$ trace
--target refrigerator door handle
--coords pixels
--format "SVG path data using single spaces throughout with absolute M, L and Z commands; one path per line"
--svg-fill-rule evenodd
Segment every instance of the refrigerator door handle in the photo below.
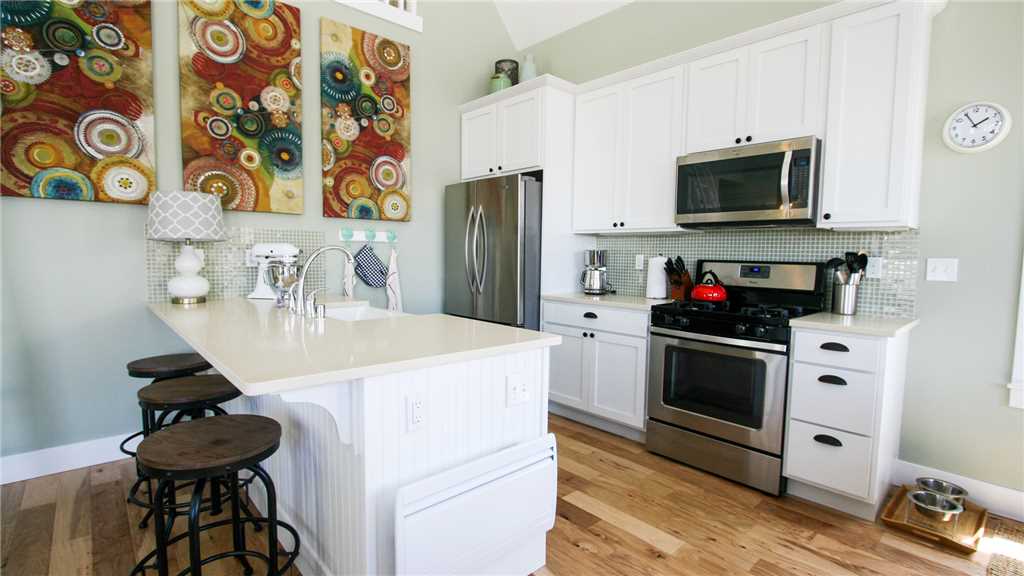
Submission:
M 483 206 L 478 206 L 477 217 L 479 222 L 478 226 L 482 227 L 482 247 L 483 253 L 481 271 L 477 281 L 478 293 L 482 294 L 484 287 L 486 278 L 488 263 L 488 245 L 489 239 L 487 229 L 486 220 L 484 216 Z
M 471 206 L 467 220 L 466 225 L 464 245 L 464 256 L 466 279 L 471 293 L 476 292 L 475 279 L 474 275 L 470 272 L 470 258 L 469 254 L 470 244 L 470 227 L 474 220 L 474 216 L 475 208 Z M 473 246 L 474 254 L 474 264 L 476 257 L 475 252 L 476 248 L 475 243 L 475 233 L 474 236 Z
M 471 251 L 472 255 L 473 269 L 473 279 L 471 282 L 471 292 L 480 294 L 479 277 L 478 240 L 480 215 L 478 211 L 473 221 L 473 231 L 472 238 L 470 242 L 472 247 Z M 471 213 L 474 211 L 471 207 Z

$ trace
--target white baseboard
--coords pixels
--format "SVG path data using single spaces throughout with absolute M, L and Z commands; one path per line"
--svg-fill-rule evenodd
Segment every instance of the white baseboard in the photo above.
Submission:
M 577 409 L 559 404 L 550 400 L 548 406 L 549 412 L 606 432 L 616 435 L 644 444 L 646 440 L 646 435 L 644 431 L 634 429 L 630 427 L 595 416 Z
M 118 460 L 126 457 L 119 449 L 120 443 L 133 431 L 118 435 L 6 456 L 0 459 L 0 484 L 5 484 Z
M 891 480 L 892 484 L 913 484 L 918 477 L 935 477 L 955 483 L 968 491 L 968 499 L 988 509 L 990 513 L 1024 522 L 1024 491 L 1017 490 L 981 481 L 944 471 L 900 460 L 896 460 L 893 467 Z

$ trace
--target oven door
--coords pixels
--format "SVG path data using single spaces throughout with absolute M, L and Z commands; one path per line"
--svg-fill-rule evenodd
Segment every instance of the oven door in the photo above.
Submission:
M 676 223 L 682 225 L 710 225 L 732 223 L 812 223 L 814 216 L 818 151 L 818 142 L 814 137 L 803 138 L 696 153 L 681 157 L 677 160 Z
M 787 346 L 681 332 L 659 328 L 651 333 L 648 412 L 650 418 L 772 454 L 781 454 L 787 372 Z

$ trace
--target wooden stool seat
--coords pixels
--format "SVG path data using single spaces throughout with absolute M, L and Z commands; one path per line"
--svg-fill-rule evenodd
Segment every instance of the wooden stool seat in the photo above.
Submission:
M 140 403 L 151 409 L 163 410 L 190 407 L 201 405 L 215 405 L 229 401 L 240 396 L 241 392 L 230 383 L 224 376 L 217 374 L 180 377 L 154 382 L 140 389 L 137 394 Z
M 260 462 L 275 452 L 279 446 L 282 430 L 278 422 L 270 418 L 254 415 L 221 415 L 184 422 L 152 433 L 141 442 L 137 450 L 137 460 L 140 467 L 147 475 L 178 480 L 188 480 L 229 474 Z
M 127 369 L 130 376 L 141 378 L 164 379 L 192 375 L 211 368 L 211 364 L 198 354 L 194 353 L 180 353 L 148 357 L 132 361 L 127 364 Z

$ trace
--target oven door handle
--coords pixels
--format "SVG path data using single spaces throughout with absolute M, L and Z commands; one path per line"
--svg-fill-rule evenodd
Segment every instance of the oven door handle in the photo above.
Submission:
M 650 332 L 652 336 L 662 336 L 662 337 L 683 339 L 713 344 L 717 344 L 760 351 L 771 352 L 779 352 L 784 353 L 788 352 L 788 346 L 784 344 L 754 341 L 695 333 L 669 329 L 658 327 L 653 327 Z

